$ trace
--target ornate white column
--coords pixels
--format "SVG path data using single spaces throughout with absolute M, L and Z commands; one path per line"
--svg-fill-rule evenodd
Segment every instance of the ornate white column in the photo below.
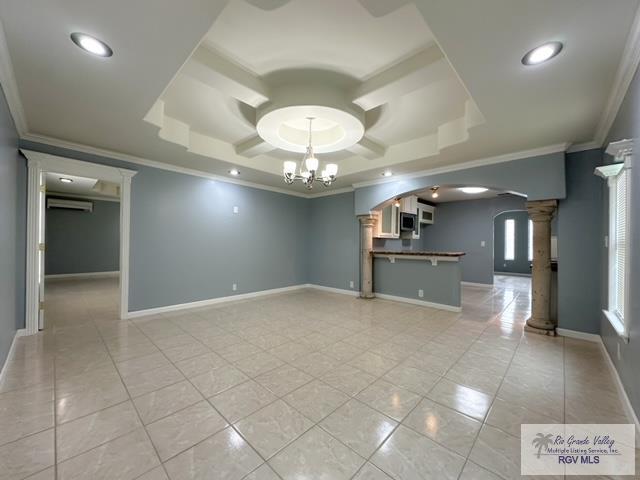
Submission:
M 551 221 L 557 207 L 557 200 L 527 201 L 527 209 L 533 224 L 533 258 L 532 281 L 532 314 L 526 323 L 525 330 L 531 332 L 547 335 L 555 335 L 556 324 L 554 319 L 550 319 L 551 275 Z
M 371 255 L 373 247 L 373 232 L 376 222 L 376 216 L 370 215 L 359 215 L 358 218 L 360 222 L 360 235 L 361 273 L 360 277 L 361 283 L 361 287 L 360 298 L 374 298 L 373 287 L 373 259 Z

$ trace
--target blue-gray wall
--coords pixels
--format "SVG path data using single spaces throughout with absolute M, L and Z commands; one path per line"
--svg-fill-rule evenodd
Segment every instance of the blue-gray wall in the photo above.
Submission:
M 528 258 L 529 244 L 529 216 L 527 210 L 519 210 L 515 211 L 508 211 L 497 215 L 494 219 L 494 272 L 525 274 L 531 274 L 530 262 Z M 505 222 L 509 219 L 515 220 L 515 235 L 514 240 L 515 254 L 513 260 L 505 260 Z
M 629 323 L 630 339 L 628 344 L 619 339 L 611 326 L 605 318 L 601 315 L 601 334 L 606 347 L 618 371 L 636 414 L 640 416 L 640 375 L 637 370 L 640 363 L 640 294 L 640 256 L 633 250 L 629 274 L 629 291 L 631 292 L 627 317 Z M 640 145 L 640 74 L 637 70 L 635 75 L 607 138 L 607 143 L 624 139 L 634 139 L 636 153 Z M 631 192 L 631 219 L 629 245 L 634 246 L 640 245 L 640 182 L 640 156 L 634 152 L 633 165 L 630 171 L 633 188 Z M 603 195 L 603 207 L 604 227 L 608 215 L 606 195 Z M 603 308 L 606 304 L 606 296 L 603 289 Z M 609 163 L 612 159 L 606 155 L 605 162 Z M 606 226 L 601 233 L 601 239 L 606 233 Z M 620 350 L 620 359 L 617 355 L 618 345 Z
M 438 204 L 436 208 L 434 225 L 424 225 L 421 234 L 422 248 L 426 250 L 445 251 L 462 251 L 467 254 L 461 259 L 462 280 L 467 282 L 493 284 L 493 255 L 494 251 L 493 240 L 494 217 L 501 212 L 512 210 L 520 210 L 525 208 L 525 198 L 510 195 L 493 198 L 442 203 Z M 481 246 L 481 241 L 485 241 L 485 247 Z
M 557 215 L 558 257 L 558 327 L 590 333 L 599 333 L 600 301 L 602 279 L 600 274 L 604 241 L 601 233 L 602 217 L 602 179 L 594 175 L 594 168 L 602 163 L 602 155 L 599 149 L 566 154 L 567 198 L 559 201 Z
M 308 229 L 309 237 L 308 249 L 304 249 L 308 252 L 309 269 L 308 267 L 309 283 L 341 289 L 351 289 L 349 281 L 354 281 L 354 290 L 359 290 L 359 223 L 354 214 L 354 191 L 341 194 L 311 199 L 310 204 Z
M 136 311 L 233 295 L 232 284 L 237 284 L 237 294 L 307 283 L 308 227 L 308 199 L 132 164 L 122 161 L 21 140 L 21 147 L 91 162 L 138 170 L 132 181 L 129 310 Z M 233 206 L 239 206 L 239 214 L 233 214 Z
M 396 180 L 356 189 L 355 206 L 356 214 L 366 214 L 390 199 L 405 196 L 410 193 L 426 189 L 435 185 L 477 185 L 507 191 L 515 192 L 525 196 L 530 200 L 558 199 L 566 197 L 565 182 L 565 172 L 564 152 L 542 155 L 506 162 L 450 171 L 437 174 L 429 174 L 419 177 Z
M 46 223 L 45 240 L 47 247 L 45 258 L 45 275 L 85 273 L 94 272 L 111 272 L 119 270 L 119 234 L 120 204 L 116 202 L 93 200 L 87 200 L 93 202 L 93 212 L 52 208 L 47 209 L 45 219 Z M 65 198 L 60 195 L 51 195 L 55 198 Z
M 310 254 L 307 244 L 308 199 L 150 168 L 139 168 L 139 173 L 133 178 L 132 187 L 130 282 L 130 310 L 134 311 L 219 297 L 233 295 L 232 284 L 237 283 L 237 294 L 284 287 L 306 283 L 307 271 L 304 255 Z M 239 213 L 233 214 L 233 206 L 239 207 Z
M 383 294 L 407 298 L 455 307 L 461 307 L 461 268 L 459 262 L 453 262 L 443 261 L 434 266 L 430 262 L 398 258 L 392 264 L 388 258 L 375 258 L 373 267 L 374 291 L 379 294 Z M 423 290 L 423 297 L 419 297 L 419 290 Z
M 0 368 L 4 363 L 17 329 L 24 327 L 26 249 L 26 161 L 17 151 L 18 137 L 4 94 L 0 90 Z

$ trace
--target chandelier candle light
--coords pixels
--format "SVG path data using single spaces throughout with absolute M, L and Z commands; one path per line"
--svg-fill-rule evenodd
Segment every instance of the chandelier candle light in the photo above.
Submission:
M 315 180 L 321 181 L 324 186 L 329 186 L 335 181 L 338 169 L 337 164 L 330 163 L 326 165 L 319 175 L 316 174 L 319 166 L 319 161 L 314 155 L 312 143 L 312 122 L 315 118 L 309 117 L 309 143 L 304 157 L 299 169 L 300 173 L 297 173 L 298 167 L 296 161 L 284 161 L 284 180 L 287 184 L 291 184 L 296 180 L 301 180 L 307 189 L 312 189 Z

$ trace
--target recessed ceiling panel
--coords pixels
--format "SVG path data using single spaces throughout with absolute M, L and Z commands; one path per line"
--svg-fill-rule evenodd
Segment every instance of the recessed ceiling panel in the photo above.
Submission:
M 298 0 L 287 2 L 281 7 L 269 10 L 256 7 L 260 2 L 249 3 L 244 0 L 231 0 L 205 38 L 205 45 L 225 55 L 261 77 L 277 70 L 318 68 L 341 72 L 359 79 L 363 79 L 385 68 L 391 63 L 408 56 L 434 41 L 427 25 L 414 4 L 408 4 L 381 17 L 374 17 L 358 0 Z

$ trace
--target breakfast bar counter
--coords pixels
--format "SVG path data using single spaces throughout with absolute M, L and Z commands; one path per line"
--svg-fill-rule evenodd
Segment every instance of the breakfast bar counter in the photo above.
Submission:
M 457 312 L 461 311 L 461 271 L 460 260 L 466 254 L 462 252 L 412 251 L 398 251 L 372 250 L 371 254 L 374 260 L 373 271 L 373 289 L 377 297 L 387 299 L 402 301 Z

